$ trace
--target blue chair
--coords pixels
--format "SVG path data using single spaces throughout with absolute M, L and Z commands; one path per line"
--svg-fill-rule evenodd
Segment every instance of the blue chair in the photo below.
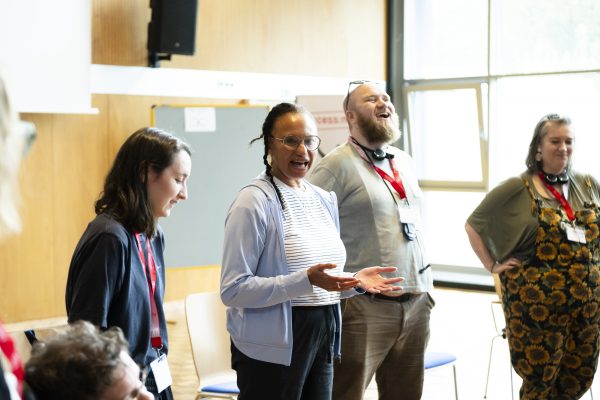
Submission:
M 204 398 L 205 397 L 234 398 L 239 394 L 239 389 L 238 389 L 236 381 L 227 382 L 200 387 L 200 392 Z
M 218 293 L 214 292 L 192 294 L 186 297 L 185 304 L 185 311 L 193 358 L 199 382 L 196 399 L 213 398 L 219 398 L 235 400 L 239 392 L 236 381 L 236 372 L 231 369 L 230 340 L 226 327 L 226 308 L 221 301 Z
M 438 352 L 425 352 L 425 370 L 433 369 L 439 367 L 447 365 L 452 365 L 453 371 L 454 383 L 455 395 L 455 399 L 458 400 L 457 379 L 455 362 L 457 358 L 456 356 L 450 353 Z

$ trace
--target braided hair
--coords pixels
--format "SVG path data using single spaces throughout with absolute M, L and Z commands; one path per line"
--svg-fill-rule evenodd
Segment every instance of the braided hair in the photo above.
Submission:
M 266 168 L 266 174 L 268 177 L 276 192 L 279 202 L 284 210 L 286 207 L 285 202 L 279 188 L 275 183 L 271 170 L 272 168 L 268 161 L 270 139 L 273 137 L 273 131 L 276 121 L 281 117 L 292 112 L 298 114 L 300 113 L 309 115 L 307 110 L 302 106 L 291 103 L 287 103 L 283 102 L 273 107 L 268 114 L 262 126 L 262 132 L 260 136 L 252 140 L 250 143 L 251 144 L 262 139 L 264 144 L 264 149 L 263 162 Z

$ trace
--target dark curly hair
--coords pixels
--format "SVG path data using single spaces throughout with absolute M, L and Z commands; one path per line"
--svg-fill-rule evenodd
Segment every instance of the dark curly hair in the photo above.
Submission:
M 149 202 L 146 186 L 149 168 L 159 174 L 173 163 L 175 157 L 181 150 L 191 155 L 191 151 L 188 145 L 179 139 L 157 128 L 147 127 L 134 132 L 124 143 L 117 154 L 113 164 L 106 177 L 103 191 L 95 204 L 95 214 L 109 213 L 128 230 L 144 233 L 148 236 L 152 236 L 156 233 L 157 222 Z
M 283 208 L 286 208 L 285 202 L 277 185 L 275 184 L 271 170 L 271 166 L 268 161 L 269 149 L 269 144 L 276 121 L 283 116 L 290 113 L 309 115 L 312 118 L 309 112 L 303 106 L 291 103 L 284 102 L 273 107 L 268 114 L 262 126 L 262 134 L 258 137 L 252 140 L 250 143 L 251 144 L 262 139 L 264 144 L 264 149 L 263 162 L 266 168 L 266 175 L 268 176 L 271 183 L 275 189 L 278 199 Z

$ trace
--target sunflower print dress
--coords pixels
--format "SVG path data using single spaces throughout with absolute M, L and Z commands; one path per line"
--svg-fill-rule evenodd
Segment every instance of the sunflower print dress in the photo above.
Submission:
M 523 379 L 520 395 L 521 399 L 535 399 L 570 400 L 580 398 L 590 387 L 596 371 L 598 357 L 599 327 L 600 269 L 600 236 L 599 232 L 600 216 L 600 207 L 594 203 L 588 178 L 587 185 L 590 190 L 590 200 L 583 209 L 575 212 L 575 223 L 585 229 L 585 244 L 567 239 L 566 227 L 571 223 L 563 209 L 543 208 L 541 199 L 536 198 L 527 181 L 523 179 L 532 200 L 532 213 L 536 214 L 539 225 L 535 241 L 535 252 L 518 267 L 500 274 L 503 290 L 503 302 L 512 364 L 517 372 Z

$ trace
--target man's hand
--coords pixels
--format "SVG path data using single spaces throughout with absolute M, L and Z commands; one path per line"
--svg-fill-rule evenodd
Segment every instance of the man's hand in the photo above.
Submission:
M 354 275 L 360 280 L 359 287 L 371 293 L 378 293 L 402 290 L 401 286 L 395 286 L 392 284 L 404 281 L 403 277 L 386 278 L 380 275 L 380 273 L 395 272 L 398 268 L 390 266 L 386 267 L 375 266 L 373 267 L 364 268 Z

